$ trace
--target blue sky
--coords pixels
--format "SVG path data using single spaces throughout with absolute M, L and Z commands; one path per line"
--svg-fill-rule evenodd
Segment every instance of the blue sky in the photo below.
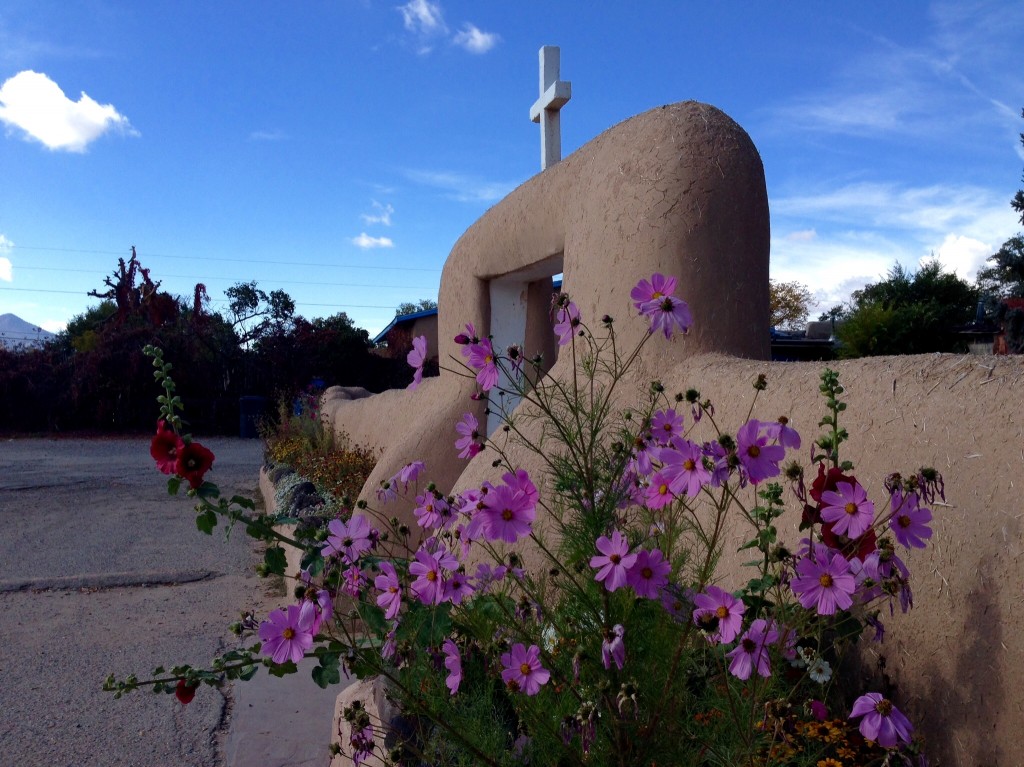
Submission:
M 142 263 L 171 293 L 190 294 L 196 281 L 205 283 L 217 309 L 233 282 L 256 280 L 262 288 L 289 291 L 307 318 L 345 312 L 373 334 L 387 324 L 399 302 L 436 297 L 441 266 L 456 239 L 488 208 L 539 170 L 540 130 L 527 116 L 538 91 L 538 49 L 543 45 L 560 45 L 562 79 L 571 81 L 573 96 L 561 113 L 564 156 L 627 117 L 667 103 L 695 99 L 722 108 L 750 133 L 764 160 L 772 217 L 772 277 L 805 282 L 825 309 L 899 262 L 912 268 L 932 253 L 966 278 L 1020 226 L 1008 202 L 1021 185 L 1024 90 L 1024 2 L 641 2 L 567 3 L 339 0 L 265 1 L 4 0 L 0 8 L 0 314 L 10 312 L 53 331 L 97 300 L 87 296 L 135 245 Z

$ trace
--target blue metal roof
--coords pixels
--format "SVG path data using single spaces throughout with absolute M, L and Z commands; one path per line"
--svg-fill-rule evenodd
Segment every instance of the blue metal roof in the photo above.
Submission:
M 437 315 L 438 309 L 434 308 L 408 314 L 398 315 L 376 336 L 371 340 L 375 346 L 384 340 L 388 332 L 396 325 L 422 318 Z

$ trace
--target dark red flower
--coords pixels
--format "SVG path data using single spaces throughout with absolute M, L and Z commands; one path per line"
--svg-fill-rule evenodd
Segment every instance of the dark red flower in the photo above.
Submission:
M 187 445 L 183 445 L 178 449 L 175 467 L 175 472 L 184 479 L 188 481 L 192 489 L 198 489 L 202 484 L 205 473 L 211 468 L 214 460 L 214 454 L 208 449 L 195 441 Z
M 196 691 L 198 687 L 198 683 L 193 685 L 188 685 L 185 680 L 179 680 L 176 686 L 175 693 L 176 698 L 184 705 L 186 705 L 194 699 Z
M 159 420 L 157 432 L 152 441 L 150 451 L 151 455 L 156 462 L 158 470 L 167 475 L 175 472 L 178 455 L 183 446 L 182 440 L 165 421 Z

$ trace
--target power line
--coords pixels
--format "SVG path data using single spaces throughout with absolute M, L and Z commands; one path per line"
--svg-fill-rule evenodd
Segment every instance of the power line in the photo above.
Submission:
M 422 290 L 422 286 L 410 285 L 363 284 L 313 281 L 275 280 L 274 284 L 311 285 L 338 287 L 355 287 Z M 226 277 L 213 277 L 199 278 L 191 275 L 163 274 L 159 278 L 177 278 L 204 283 L 212 281 L 230 281 L 246 283 L 253 281 L 236 278 Z M 68 269 L 56 267 L 27 266 L 14 264 L 13 269 L 25 270 L 55 271 L 69 273 L 81 273 L 96 274 L 95 270 L 85 269 Z
M 161 258 L 183 260 L 213 261 L 237 263 L 319 267 L 330 268 L 434 272 L 441 272 L 441 269 L 434 269 L 400 266 L 393 267 L 314 262 L 276 261 L 199 256 L 181 256 L 166 254 L 158 254 L 148 253 L 141 256 L 147 258 Z M 114 255 L 125 257 L 126 253 L 122 251 L 112 251 L 59 248 L 36 246 L 14 245 L 8 251 L 23 250 L 85 254 Z
M 335 303 L 316 303 L 295 301 L 296 306 L 351 308 L 394 309 L 394 305 L 358 305 Z M 74 291 L 50 289 L 40 289 L 20 288 L 0 287 L 1 291 L 18 291 L 40 293 L 53 293 L 77 295 L 85 295 L 86 291 Z M 224 304 L 229 303 L 227 300 L 215 299 L 210 303 Z

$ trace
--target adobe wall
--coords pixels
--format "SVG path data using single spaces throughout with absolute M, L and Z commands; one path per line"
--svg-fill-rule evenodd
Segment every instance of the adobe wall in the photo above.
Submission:
M 589 323 L 607 313 L 615 317 L 621 348 L 627 348 L 646 331 L 629 302 L 629 289 L 641 278 L 659 272 L 679 277 L 678 294 L 690 304 L 696 324 L 688 337 L 679 339 L 653 338 L 643 355 L 632 393 L 622 389 L 624 406 L 655 377 L 671 392 L 693 387 L 713 398 L 719 423 L 732 432 L 747 418 L 756 374 L 765 371 L 770 381 L 753 415 L 768 420 L 787 414 L 809 446 L 823 410 L 818 388 L 821 363 L 764 363 L 768 353 L 768 212 L 762 167 L 755 148 L 741 128 L 713 107 L 689 102 L 654 110 L 620 124 L 516 190 L 465 232 L 446 263 L 439 298 L 439 337 L 442 374 L 413 391 L 391 391 L 360 400 L 327 402 L 323 411 L 357 443 L 381 449 L 381 459 L 362 493 L 371 502 L 378 483 L 412 460 L 426 460 L 429 478 L 443 488 L 464 489 L 501 477 L 488 450 L 467 464 L 456 456 L 454 423 L 468 410 L 484 423 L 484 402 L 472 402 L 473 380 L 456 374 L 459 349 L 452 340 L 471 321 L 482 336 L 490 330 L 488 281 L 545 259 L 561 259 L 566 287 Z M 1024 720 L 1024 567 L 1020 491 L 1024 476 L 1023 359 L 937 355 L 871 359 L 834 363 L 847 389 L 848 457 L 857 464 L 857 476 L 878 503 L 884 475 L 932 464 L 946 475 L 948 506 L 936 506 L 933 545 L 906 557 L 914 578 L 916 606 L 908 616 L 895 616 L 881 651 L 897 686 L 897 702 L 928 737 L 934 765 L 1024 764 L 1018 729 Z M 544 474 L 537 458 L 514 446 L 508 449 L 514 461 L 539 479 Z M 570 381 L 573 361 L 563 348 L 550 375 Z M 730 554 L 722 564 L 727 582 L 746 575 Z M 742 541 L 742 529 L 730 529 L 726 552 Z M 411 506 L 387 508 L 411 521 Z M 795 537 L 796 512 L 785 521 Z

